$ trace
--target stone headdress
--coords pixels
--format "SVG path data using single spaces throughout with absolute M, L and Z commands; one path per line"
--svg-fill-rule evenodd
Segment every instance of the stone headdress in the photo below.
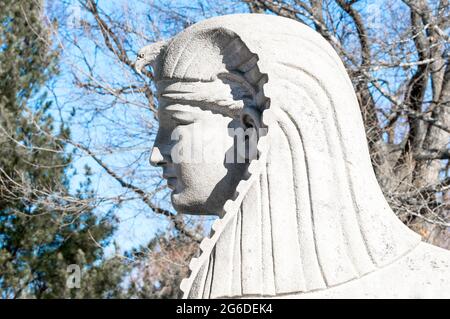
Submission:
M 190 262 L 191 276 L 182 282 L 181 288 L 188 298 L 238 297 L 245 296 L 276 296 L 321 290 L 351 281 L 392 263 L 419 245 L 420 237 L 411 231 L 397 218 L 388 205 L 377 182 L 370 160 L 362 119 L 352 84 L 340 59 L 328 42 L 310 28 L 292 20 L 273 16 L 253 15 L 231 15 L 206 20 L 190 27 L 169 41 L 144 48 L 138 66 L 153 63 L 155 78 L 159 93 L 174 99 L 196 99 L 205 101 L 205 108 L 237 116 L 242 107 L 252 107 L 262 113 L 262 121 L 269 132 L 258 141 L 258 159 L 252 161 L 247 174 L 238 185 L 235 196 L 226 203 L 221 218 L 214 223 L 212 235 L 201 243 L 202 254 Z M 223 96 L 224 92 L 238 98 L 233 104 Z

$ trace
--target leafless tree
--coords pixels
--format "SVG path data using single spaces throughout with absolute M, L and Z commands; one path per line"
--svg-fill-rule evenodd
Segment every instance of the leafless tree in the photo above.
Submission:
M 197 244 L 204 232 L 195 226 L 205 223 L 204 219 L 181 217 L 175 214 L 168 203 L 168 194 L 159 171 L 151 168 L 148 163 L 150 150 L 158 125 L 155 113 L 157 107 L 151 73 L 138 74 L 134 71 L 133 62 L 140 47 L 173 35 L 195 22 L 216 15 L 241 12 L 268 13 L 283 16 L 311 26 L 330 42 L 342 59 L 354 85 L 364 121 L 374 168 L 380 184 L 391 206 L 402 220 L 432 243 L 450 248 L 449 196 L 450 178 L 448 174 L 450 153 L 448 146 L 450 130 L 449 102 L 450 98 L 449 34 L 450 21 L 448 0 L 381 0 L 376 2 L 367 0 L 294 0 L 288 1 L 254 0 L 200 1 L 191 3 L 168 1 L 149 1 L 117 2 L 101 7 L 93 0 L 80 0 L 76 2 L 48 2 L 48 23 L 55 25 L 55 37 L 62 52 L 63 62 L 60 80 L 51 88 L 55 94 L 62 121 L 70 121 L 72 130 L 77 132 L 69 143 L 73 146 L 81 160 L 96 165 L 100 180 L 108 186 L 98 189 L 99 207 L 113 198 L 117 205 L 147 216 L 159 216 L 162 229 L 173 235 L 179 234 Z M 147 258 L 164 258 L 163 250 L 156 254 L 148 252 Z M 191 253 L 195 253 L 196 245 L 188 245 Z M 62 88 L 70 80 L 71 90 Z
M 299 1 L 244 0 L 251 12 L 269 12 L 305 23 L 313 27 L 331 43 L 343 60 L 355 88 L 363 116 L 374 168 L 387 198 L 399 217 L 431 242 L 449 248 L 448 195 L 449 181 L 448 172 L 450 120 L 449 106 L 450 94 L 449 37 L 449 4 L 447 0 L 437 1 L 415 0 L 394 1 L 390 0 L 373 2 L 358 0 L 321 0 Z

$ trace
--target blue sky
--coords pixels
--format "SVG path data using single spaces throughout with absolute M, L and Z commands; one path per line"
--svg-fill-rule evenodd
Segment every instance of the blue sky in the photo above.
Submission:
M 98 32 L 85 30 L 77 24 L 81 19 L 92 20 L 90 14 L 81 9 L 77 0 L 66 0 L 62 2 L 49 2 L 50 15 L 67 16 L 66 20 L 61 22 L 60 34 L 68 34 L 72 40 L 76 39 L 76 45 L 61 37 L 64 48 L 61 60 L 61 74 L 53 83 L 57 103 L 62 106 L 63 118 L 70 124 L 73 139 L 97 149 L 107 144 L 115 145 L 113 153 L 101 152 L 100 157 L 115 170 L 133 177 L 132 182 L 146 190 L 151 191 L 154 184 L 161 180 L 160 172 L 148 164 L 149 150 L 152 144 L 157 125 L 152 112 L 145 108 L 145 98 L 139 93 L 128 94 L 125 102 L 98 94 L 89 94 L 74 85 L 73 70 L 83 80 L 89 79 L 88 74 L 92 72 L 92 77 L 101 84 L 107 84 L 113 88 L 133 84 L 142 85 L 142 80 L 118 63 L 111 53 L 95 47 L 93 39 L 98 39 L 100 47 L 104 47 L 103 40 Z M 142 33 L 147 39 L 132 33 L 124 35 L 128 57 L 133 61 L 139 48 L 158 37 L 167 38 L 175 34 L 184 27 L 173 19 L 172 12 L 181 15 L 191 23 L 219 14 L 247 12 L 247 6 L 238 0 L 221 1 L 217 0 L 208 1 L 204 0 L 192 1 L 183 0 L 175 1 L 158 0 L 154 1 L 98 0 L 99 6 L 114 19 L 120 21 L 128 21 L 130 28 Z M 139 200 L 125 201 L 115 212 L 120 219 L 118 231 L 115 235 L 115 240 L 123 250 L 147 243 L 158 229 L 163 230 L 168 227 L 166 218 L 157 217 Z M 89 165 L 94 171 L 93 181 L 94 189 L 102 196 L 108 197 L 124 193 L 124 189 L 88 156 L 77 157 L 73 168 L 81 173 L 84 165 Z M 387 8 L 382 4 L 386 1 L 362 1 L 360 11 L 366 17 L 374 31 L 385 31 L 385 21 L 397 17 L 389 17 Z M 402 71 L 398 69 L 382 69 L 374 74 L 389 80 L 394 87 L 400 83 L 396 79 L 397 73 Z M 157 197 L 163 207 L 171 209 L 166 192 L 160 192 Z M 96 211 L 100 214 L 107 212 L 111 205 L 103 205 Z M 72 179 L 72 189 L 76 188 L 81 180 L 81 176 Z M 158 28 L 160 35 L 150 25 L 149 15 Z M 383 99 L 379 93 L 373 90 L 375 99 Z M 157 6 L 159 11 L 149 9 L 150 3 Z M 74 117 L 69 116 L 73 109 L 79 110 Z M 389 103 L 385 101 L 378 104 L 388 107 Z M 150 129 L 146 127 L 149 123 L 155 126 Z M 55 118 L 60 115 L 55 108 Z M 399 2 L 393 6 L 405 6 Z
M 73 73 L 84 80 L 89 78 L 86 74 L 93 73 L 93 78 L 103 84 L 114 86 L 125 86 L 129 83 L 138 84 L 136 77 L 118 63 L 110 52 L 99 50 L 78 23 L 84 19 L 91 21 L 91 16 L 80 7 L 77 0 L 69 0 L 59 4 L 51 3 L 48 10 L 55 10 L 48 15 L 65 16 L 60 22 L 60 40 L 64 47 L 60 62 L 61 74 L 48 85 L 52 88 L 54 103 L 54 116 L 57 122 L 62 118 L 70 126 L 73 140 L 99 150 L 99 158 L 120 174 L 127 170 L 133 171 L 125 173 L 138 178 L 129 181 L 151 192 L 154 183 L 166 183 L 160 179 L 161 172 L 152 168 L 148 163 L 149 151 L 155 135 L 145 131 L 145 124 L 150 123 L 154 124 L 153 133 L 157 127 L 152 112 L 141 107 L 136 107 L 132 102 L 145 103 L 145 99 L 138 94 L 131 94 L 128 98 L 131 104 L 98 94 L 88 94 L 75 85 Z M 122 251 L 147 243 L 158 230 L 163 231 L 168 227 L 167 218 L 154 215 L 140 199 L 125 201 L 113 211 L 120 220 L 114 240 Z M 92 178 L 94 190 L 102 197 L 114 197 L 125 193 L 129 197 L 137 197 L 131 192 L 124 189 L 91 158 L 78 151 L 71 172 L 78 171 L 71 181 L 71 186 L 74 191 L 83 179 L 84 165 L 90 166 L 94 174 Z M 132 2 L 122 0 L 108 1 L 100 0 L 99 5 L 107 14 L 119 20 L 126 18 L 130 11 L 139 12 L 131 21 L 134 28 L 147 23 L 146 8 L 145 2 Z M 178 13 L 188 17 L 192 24 L 206 17 L 217 15 L 217 12 L 211 11 L 212 2 L 198 1 L 194 7 L 191 1 L 171 1 L 170 5 L 175 6 Z M 172 22 L 160 23 L 167 20 L 163 13 L 152 16 L 161 31 L 161 37 L 168 38 L 183 27 Z M 134 60 L 136 51 L 147 43 L 131 33 L 127 39 L 131 44 L 128 54 L 130 59 Z M 166 190 L 157 194 L 157 199 L 160 206 L 172 210 Z M 95 211 L 100 215 L 106 214 L 113 206 L 109 204 L 103 204 Z M 246 10 L 243 5 L 220 13 L 227 13 Z M 114 145 L 113 152 L 104 152 L 101 148 L 107 144 Z M 154 3 L 164 9 L 168 1 L 155 1 Z M 149 28 L 146 37 L 157 38 Z M 95 38 L 102 42 L 102 37 L 98 33 Z M 67 41 L 66 35 L 70 37 L 71 41 Z M 77 43 L 71 43 L 75 38 Z M 113 251 L 111 246 L 107 251 Z M 73 110 L 77 111 L 73 117 Z

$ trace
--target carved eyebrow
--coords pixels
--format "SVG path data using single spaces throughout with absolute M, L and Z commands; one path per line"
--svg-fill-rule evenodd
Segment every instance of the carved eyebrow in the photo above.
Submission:
M 174 105 L 178 104 L 181 111 L 190 112 L 195 113 L 205 111 L 210 112 L 214 114 L 220 114 L 224 116 L 235 117 L 239 117 L 240 112 L 244 105 L 244 102 L 240 100 L 236 101 L 212 100 L 198 100 L 190 98 L 184 98 L 182 99 L 178 97 L 174 98 L 170 96 L 161 96 L 159 101 L 166 101 L 170 108 Z M 187 110 L 182 107 L 187 105 L 198 108 L 199 111 Z M 166 108 L 163 109 L 166 111 Z
M 187 94 L 173 96 L 169 94 L 164 94 L 159 97 L 160 100 L 164 100 L 167 101 L 168 106 L 165 108 L 169 107 L 173 109 L 174 104 L 175 105 L 180 105 L 180 107 L 176 107 L 183 111 L 188 111 L 183 108 L 181 108 L 187 105 L 200 108 L 201 109 L 203 109 L 211 104 L 213 104 L 208 101 L 192 98 Z
M 254 98 L 252 90 L 247 87 L 238 81 L 238 75 L 226 75 L 220 74 L 218 78 L 212 81 L 175 81 L 161 80 L 157 82 L 158 92 L 158 98 L 163 99 L 167 99 L 178 102 L 181 104 L 188 102 L 196 102 L 202 108 L 208 108 L 216 106 L 220 106 L 232 108 L 241 107 L 244 105 L 239 105 L 241 100 L 251 100 Z M 231 83 L 235 84 L 238 88 L 247 93 L 236 99 L 233 93 L 234 89 Z M 223 80 L 230 82 L 230 83 L 224 82 Z
M 191 113 L 196 114 L 194 113 L 200 114 L 202 111 L 200 107 L 199 108 L 198 106 L 199 110 L 192 110 L 186 107 L 186 104 L 177 106 L 177 104 L 172 104 L 164 108 L 164 111 L 170 113 L 182 113 L 180 112 L 187 113 Z

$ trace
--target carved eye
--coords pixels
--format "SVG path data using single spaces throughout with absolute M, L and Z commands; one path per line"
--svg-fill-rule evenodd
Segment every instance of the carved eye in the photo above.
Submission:
M 142 58 L 140 59 L 144 58 L 144 53 L 139 53 L 138 56 L 138 58 Z
M 193 124 L 195 122 L 194 119 L 181 118 L 174 116 L 172 118 L 178 126 L 183 126 Z
M 171 119 L 176 122 L 176 123 L 178 126 L 182 126 L 191 124 L 195 122 L 195 118 L 192 115 L 184 113 L 179 112 L 181 113 L 175 112 L 177 113 L 172 114 Z

